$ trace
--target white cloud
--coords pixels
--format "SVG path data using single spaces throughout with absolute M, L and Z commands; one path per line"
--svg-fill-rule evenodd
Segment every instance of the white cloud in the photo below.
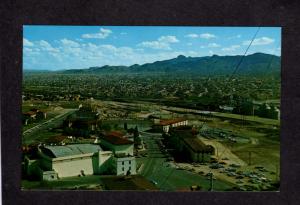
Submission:
M 55 52 L 59 52 L 59 49 L 52 47 L 52 45 L 48 43 L 48 42 L 44 40 L 40 40 L 38 43 L 40 47 L 41 50 L 44 51 Z
M 207 47 L 212 48 L 220 47 L 220 45 L 216 43 L 209 43 Z
M 226 47 L 222 48 L 222 51 L 231 52 L 235 51 L 236 49 L 240 48 L 240 45 L 231 45 L 230 47 Z
M 112 31 L 108 29 L 100 28 L 100 32 L 99 33 L 85 34 L 82 35 L 82 38 L 91 38 L 100 39 L 104 39 L 108 37 L 112 32 Z
M 213 34 L 209 33 L 203 33 L 199 35 L 199 34 L 192 33 L 187 35 L 184 37 L 191 38 L 195 38 L 210 39 L 215 38 L 217 37 Z
M 213 34 L 207 33 L 202 33 L 204 34 L 200 34 L 199 37 L 205 39 L 210 39 L 215 38 L 217 37 Z
M 226 38 L 228 39 L 232 39 L 241 38 L 241 35 L 240 34 Z
M 123 35 L 127 35 L 127 33 L 126 32 L 122 32 L 119 34 Z
M 198 38 L 200 36 L 197 34 L 192 33 L 187 35 L 184 37 L 191 38 Z
M 158 40 L 159 42 L 172 43 L 176 43 L 180 41 L 175 37 L 177 36 L 161 36 Z
M 24 52 L 32 52 L 33 50 L 34 49 L 28 48 L 25 47 L 24 50 Z
M 211 49 L 209 52 L 210 55 L 213 55 L 214 53 Z
M 155 49 L 169 50 L 171 49 L 170 44 L 179 42 L 179 40 L 175 37 L 177 36 L 162 36 L 155 41 L 145 41 L 137 45 L 137 46 L 150 48 Z
M 79 47 L 80 45 L 80 44 L 74 41 L 66 39 L 66 38 L 62 39 L 60 41 L 64 46 L 75 47 Z
M 253 46 L 260 45 L 267 45 L 273 43 L 275 40 L 268 37 L 260 37 L 262 38 L 257 38 L 253 40 L 252 44 Z M 249 40 L 245 41 L 243 41 L 243 45 L 249 45 L 251 41 Z
M 23 45 L 29 47 L 35 46 L 34 45 L 34 43 L 29 41 L 28 39 L 24 38 L 23 39 Z

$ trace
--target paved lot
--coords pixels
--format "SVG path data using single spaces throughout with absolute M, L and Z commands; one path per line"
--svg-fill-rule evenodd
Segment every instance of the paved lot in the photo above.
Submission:
M 160 140 L 160 135 L 147 133 L 142 132 L 142 137 L 147 147 L 147 157 L 139 158 L 138 162 L 143 164 L 142 170 L 140 174 L 144 176 L 155 184 L 159 189 L 164 190 L 172 191 L 186 189 L 193 185 L 200 185 L 204 191 L 210 189 L 210 183 L 207 177 L 189 171 L 176 169 L 176 163 L 172 162 L 167 162 L 165 155 L 161 151 L 158 144 L 155 142 Z M 234 185 L 225 181 L 215 180 L 214 184 L 215 190 L 225 190 L 230 188 Z

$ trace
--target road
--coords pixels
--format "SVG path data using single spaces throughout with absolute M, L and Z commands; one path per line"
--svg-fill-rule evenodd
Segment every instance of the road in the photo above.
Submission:
M 161 105 L 156 103 L 143 101 L 131 103 L 127 102 L 107 101 L 102 101 L 105 103 L 115 106 L 131 106 L 142 109 L 151 109 L 149 108 L 156 110 L 164 110 L 172 112 L 177 112 L 194 114 L 198 114 L 216 117 L 223 118 L 238 120 L 242 120 L 241 115 L 238 114 L 226 113 L 212 111 L 208 111 L 195 109 L 191 109 L 178 107 Z M 281 122 L 278 120 L 266 118 L 261 118 L 263 117 L 244 115 L 243 120 L 255 122 L 264 124 L 268 124 L 278 126 Z
M 62 123 L 63 119 L 64 119 L 69 115 L 75 112 L 78 109 L 65 109 L 64 112 L 46 121 L 31 128 L 23 132 L 23 143 L 25 143 L 28 141 L 32 141 L 35 137 L 34 135 L 38 132 L 45 129 L 50 128 L 52 128 Z
M 157 142 L 161 140 L 161 134 L 155 134 L 151 133 L 141 132 L 142 138 L 147 147 L 147 157 L 137 159 L 144 164 L 140 174 L 144 176 L 151 181 L 155 181 L 157 187 L 162 190 L 174 191 L 179 190 L 187 190 L 190 186 L 195 185 L 200 185 L 204 190 L 208 190 L 210 186 L 209 180 L 205 177 L 201 175 L 185 170 L 180 170 L 176 169 L 176 162 L 167 162 L 166 157 L 161 151 Z M 231 188 L 233 185 L 223 181 L 215 180 L 215 190 L 223 190 Z

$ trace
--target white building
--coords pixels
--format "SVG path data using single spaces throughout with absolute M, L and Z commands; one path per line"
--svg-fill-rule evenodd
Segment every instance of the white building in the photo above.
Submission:
M 109 160 L 112 155 L 112 151 L 103 151 L 99 145 L 87 144 L 72 144 L 74 145 L 56 146 L 49 146 L 41 147 L 39 154 L 41 158 L 39 165 L 42 170 L 49 171 L 56 171 L 58 178 L 64 177 L 68 177 L 82 175 L 82 176 L 86 175 L 99 174 L 105 171 L 109 166 Z
M 131 156 L 121 155 L 120 154 L 114 156 L 112 162 L 113 172 L 117 175 L 132 175 L 136 174 L 136 162 L 135 157 Z
M 162 131 L 167 133 L 168 132 L 169 132 L 170 127 L 173 127 L 184 126 L 188 125 L 188 120 L 186 119 L 178 118 L 176 119 L 160 120 L 159 120 L 158 124 L 155 125 L 155 127 L 158 127 L 163 130 Z

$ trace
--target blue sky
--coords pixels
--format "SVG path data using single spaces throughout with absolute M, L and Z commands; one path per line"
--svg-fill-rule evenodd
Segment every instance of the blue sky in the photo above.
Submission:
M 258 28 L 256 27 L 197 27 L 145 26 L 37 26 L 23 26 L 23 69 L 48 70 L 73 69 L 87 68 L 92 66 L 115 65 L 127 65 L 149 63 L 160 60 L 170 59 L 182 55 L 195 57 L 217 55 L 243 55 L 246 49 Z M 281 27 L 261 27 L 247 54 L 258 52 L 281 55 Z

